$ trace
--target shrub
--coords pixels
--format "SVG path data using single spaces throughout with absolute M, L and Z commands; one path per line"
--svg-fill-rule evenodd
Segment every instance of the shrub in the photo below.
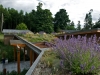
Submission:
M 3 57 L 6 59 L 8 59 L 8 62 L 13 62 L 14 60 L 13 53 L 14 55 L 13 48 L 11 45 L 4 45 L 3 41 L 1 42 L 0 40 L 0 63 Z M 21 55 L 21 60 L 23 60 L 23 54 L 22 50 L 20 51 Z
M 19 73 L 21 74 L 19 74 L 15 71 L 14 70 L 10 72 L 8 70 L 6 74 L 7 75 L 25 75 L 28 70 L 26 69 L 22 69 L 24 70 Z M 4 75 L 3 72 L 0 72 L 0 75 Z
M 13 47 L 8 45 L 4 45 L 3 41 L 1 42 L 0 43 L 0 62 L 2 59 L 2 57 L 7 58 L 9 62 L 10 62 L 14 60 L 13 57 Z
M 16 29 L 23 30 L 27 30 L 28 29 L 26 25 L 27 24 L 22 23 L 20 24 L 18 24 L 16 28 Z
M 60 62 L 61 69 L 63 69 L 66 73 L 67 71 L 75 75 L 92 75 L 97 74 L 100 70 L 100 48 L 98 42 L 99 41 L 100 41 L 99 37 L 98 39 L 95 35 L 93 36 L 92 36 L 89 38 L 88 39 L 85 35 L 84 37 L 79 36 L 76 38 L 73 36 L 67 40 L 65 38 L 64 40 L 60 39 L 57 39 L 55 43 L 55 47 L 54 45 L 52 49 L 56 52 L 56 53 L 59 57 L 61 61 Z M 66 38 L 66 36 L 64 37 Z

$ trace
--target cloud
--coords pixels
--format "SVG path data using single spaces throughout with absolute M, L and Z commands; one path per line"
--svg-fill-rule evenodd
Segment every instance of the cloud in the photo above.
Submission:
M 37 4 L 38 6 L 38 1 L 36 0 L 2 0 L 0 3 L 1 4 L 5 7 L 9 8 L 7 7 L 14 8 L 19 11 L 20 10 L 24 10 L 25 12 L 29 12 L 33 9 L 36 9 Z
M 40 1 L 41 2 L 43 3 L 43 9 L 50 9 L 51 13 L 52 11 L 53 17 L 59 10 L 60 9 L 66 9 L 66 10 L 68 13 L 70 19 L 76 23 L 74 24 L 77 24 L 79 20 L 80 20 L 82 24 L 84 24 L 84 20 L 86 13 L 88 13 L 90 9 L 93 9 L 93 14 L 92 12 L 93 17 L 93 21 L 97 21 L 97 20 L 99 17 L 100 11 L 99 9 L 100 5 L 100 1 L 98 0 L 0 0 L 0 5 L 1 3 L 4 7 L 8 7 L 15 8 L 17 10 L 24 10 L 26 13 L 26 11 L 29 12 L 33 9 L 36 9 L 36 7 Z
M 92 14 L 93 21 L 98 21 L 98 20 L 100 17 L 100 11 L 94 10 Z

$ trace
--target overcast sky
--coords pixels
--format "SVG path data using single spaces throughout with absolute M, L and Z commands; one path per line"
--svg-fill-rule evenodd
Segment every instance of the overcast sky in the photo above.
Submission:
M 90 9 L 93 9 L 93 11 L 92 15 L 93 21 L 97 21 L 100 16 L 100 0 L 0 0 L 0 4 L 4 5 L 2 6 L 9 8 L 7 7 L 13 8 L 17 10 L 22 10 L 26 12 L 29 12 L 33 9 L 37 10 L 36 9 L 36 7 L 40 1 L 41 2 L 43 3 L 43 9 L 50 9 L 50 11 L 51 11 L 53 15 L 57 13 L 56 12 L 60 11 L 58 10 L 64 8 L 68 13 L 70 20 L 73 20 L 75 23 L 76 25 L 79 20 L 80 20 L 82 24 L 83 24 L 86 13 L 88 13 Z

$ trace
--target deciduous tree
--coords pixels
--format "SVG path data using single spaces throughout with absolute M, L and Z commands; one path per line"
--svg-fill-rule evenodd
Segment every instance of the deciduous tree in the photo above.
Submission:
M 42 9 L 42 4 L 40 2 L 39 5 L 37 7 L 36 15 L 35 20 L 36 18 L 35 23 L 36 27 L 35 25 L 36 29 L 36 31 L 39 32 L 40 31 L 44 31 L 48 33 L 54 32 L 53 31 L 53 19 L 52 14 L 49 9 Z
M 54 23 L 54 29 L 56 32 L 60 30 L 61 28 L 61 30 L 65 30 L 66 29 L 68 24 L 70 21 L 69 16 L 66 11 L 65 9 L 61 9 L 55 14 Z

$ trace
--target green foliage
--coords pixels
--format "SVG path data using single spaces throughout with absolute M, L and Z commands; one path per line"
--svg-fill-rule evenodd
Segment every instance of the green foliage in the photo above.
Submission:
M 80 21 L 78 21 L 77 28 L 77 30 L 81 30 L 81 26 Z
M 49 9 L 42 9 L 43 4 L 42 3 L 38 3 L 37 10 L 34 10 L 34 8 L 31 12 L 27 13 L 27 12 L 24 14 L 23 10 L 21 10 L 18 12 L 19 11 L 13 8 L 4 8 L 3 5 L 0 5 L 0 26 L 1 24 L 1 17 L 3 12 L 4 18 L 3 29 L 15 29 L 17 25 L 21 23 L 25 23 L 26 24 L 28 29 L 34 32 L 44 31 L 48 33 L 50 33 L 54 31 L 56 31 L 68 29 L 68 30 L 70 29 L 74 29 L 74 27 L 69 25 L 68 27 L 68 23 L 70 23 L 69 15 L 68 14 L 65 9 L 60 9 L 55 15 L 54 19 L 53 20 L 52 14 Z M 82 29 L 88 29 L 93 28 L 91 27 L 95 28 L 99 27 L 98 23 L 96 23 L 94 27 L 93 26 L 92 19 L 92 15 L 91 15 L 93 10 L 92 9 L 86 14 L 85 19 L 84 28 Z
M 75 30 L 75 26 L 74 28 L 75 25 L 73 21 L 68 25 L 67 24 L 66 29 L 69 30 Z
M 0 33 L 0 40 L 3 40 L 4 38 L 4 37 L 3 33 Z
M 92 14 L 91 16 L 93 9 L 92 9 L 89 11 L 90 12 L 86 14 L 85 19 L 85 24 L 84 22 L 85 26 L 84 24 L 84 29 L 91 29 L 93 27 L 92 18 Z
M 73 36 L 67 40 L 66 41 L 66 37 L 63 38 L 65 38 L 64 40 L 60 39 L 58 39 L 55 41 L 55 45 L 52 49 L 54 50 L 61 60 L 60 63 L 61 68 L 65 71 L 66 74 L 67 70 L 69 72 L 73 74 L 71 75 L 93 75 L 98 74 L 99 71 L 100 73 L 100 54 L 99 56 L 100 48 L 98 43 L 100 40 L 100 39 L 96 39 L 98 38 L 94 35 L 95 36 L 91 36 L 90 38 L 85 37 L 87 36 L 80 37 L 82 36 L 79 36 L 76 38 Z
M 28 18 L 26 19 L 25 20 L 25 24 L 26 23 L 29 30 L 36 32 L 36 28 L 37 29 L 35 24 L 36 18 L 36 11 L 34 10 L 33 9 L 30 13 L 25 15 L 25 18 Z
M 36 42 L 52 42 L 50 41 L 54 40 L 55 36 L 52 34 L 34 34 L 29 32 L 29 33 L 26 34 L 22 36 L 24 39 L 28 39 L 27 40 L 35 43 Z
M 55 59 L 57 59 L 56 55 L 50 50 L 49 50 L 45 52 L 42 58 L 42 62 L 46 64 L 48 68 L 49 67 L 52 67 L 53 65 L 54 58 Z
M 61 9 L 55 14 L 54 23 L 54 29 L 56 32 L 61 29 L 61 30 L 65 30 L 67 26 L 67 24 L 71 21 L 69 19 L 69 15 L 67 15 L 67 13 L 65 9 Z
M 26 25 L 23 23 L 19 24 L 18 24 L 16 28 L 16 29 L 21 30 L 27 30 L 28 29 Z
M 14 60 L 13 53 L 14 55 L 13 48 L 11 45 L 4 45 L 3 41 L 0 39 L 0 63 L 3 57 L 6 59 L 8 59 L 8 62 L 13 62 Z M 21 60 L 23 60 L 23 52 L 21 50 Z
M 25 75 L 27 71 L 25 68 L 20 74 L 19 74 L 15 71 L 7 72 L 6 75 L 21 75 Z M 0 72 L 0 75 L 4 75 L 3 72 Z
M 96 23 L 95 21 L 95 26 L 94 24 L 93 28 L 100 28 L 100 17 Z
M 48 68 L 48 67 L 51 68 L 52 72 L 51 72 L 52 74 L 61 73 L 57 71 L 60 69 L 60 63 L 59 62 L 60 62 L 60 60 L 57 56 L 52 50 L 48 50 L 44 52 L 44 53 L 41 59 L 41 63 L 45 65 L 46 68 Z M 60 70 L 61 71 L 61 70 Z M 58 74 L 57 74 L 58 75 Z M 60 74 L 59 75 L 60 75 Z
M 8 59 L 9 63 L 10 62 L 14 60 L 13 57 L 13 48 L 12 47 L 8 45 L 4 45 L 4 44 L 1 40 L 0 43 L 0 60 L 1 60 L 3 56 Z
M 42 4 L 40 2 L 38 6 L 37 7 L 36 15 L 35 19 L 36 17 L 35 24 L 36 32 L 43 31 L 47 32 L 45 33 L 49 33 L 53 32 L 53 28 L 54 30 L 53 25 L 53 19 L 52 14 L 49 9 L 42 9 Z

